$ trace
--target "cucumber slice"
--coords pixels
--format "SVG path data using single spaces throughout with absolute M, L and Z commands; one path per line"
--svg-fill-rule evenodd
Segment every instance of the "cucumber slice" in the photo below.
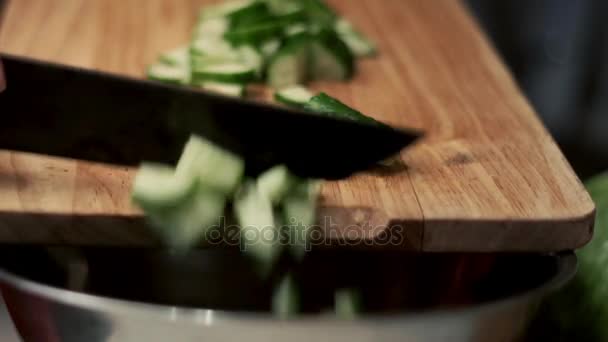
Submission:
M 192 77 L 195 82 L 201 82 L 210 81 L 226 83 L 235 83 L 242 84 L 250 82 L 256 78 L 256 69 L 248 65 L 241 63 L 228 62 L 223 64 L 216 64 L 193 68 L 192 73 Z
M 143 163 L 140 167 L 134 180 L 132 192 L 132 200 L 144 210 L 150 210 L 174 207 L 188 198 L 196 187 L 196 178 L 188 176 L 177 176 L 173 168 L 165 165 L 152 163 Z
M 240 60 L 245 64 L 253 68 L 256 72 L 256 76 L 261 77 L 264 64 L 264 58 L 260 52 L 259 52 L 253 47 L 249 45 L 244 45 L 238 48 L 238 52 L 240 56 Z
M 178 250 L 184 250 L 199 242 L 201 238 L 205 236 L 207 232 L 215 227 L 219 227 L 221 218 L 224 213 L 226 202 L 226 196 L 211 189 L 199 188 L 189 200 L 183 202 L 178 206 L 169 211 L 151 211 L 148 213 L 152 225 L 161 236 L 167 244 Z
M 342 319 L 352 319 L 356 318 L 361 311 L 361 300 L 359 292 L 354 289 L 341 289 L 336 291 L 335 296 L 335 312 L 336 316 Z
M 314 95 L 306 88 L 299 85 L 294 85 L 275 92 L 274 98 L 277 102 L 282 103 L 289 106 L 296 107 L 302 107 L 310 101 Z
M 259 176 L 257 180 L 257 186 L 260 192 L 272 201 L 273 204 L 278 204 L 297 181 L 297 177 L 291 173 L 285 165 L 279 165 L 268 170 Z
M 281 281 L 280 283 L 273 293 L 272 302 L 272 310 L 275 316 L 281 319 L 286 319 L 292 317 L 297 314 L 300 308 L 298 288 L 291 274 L 287 274 Z
M 237 54 L 231 45 L 226 41 L 220 38 L 213 38 L 205 38 L 193 41 L 190 47 L 190 53 L 195 56 L 206 56 L 217 57 L 227 59 L 236 58 Z
M 205 187 L 227 195 L 233 193 L 242 179 L 244 171 L 244 161 L 233 153 L 223 149 L 201 137 L 193 135 L 186 144 L 181 157 L 177 164 L 176 173 L 177 177 L 193 178 L 197 179 L 200 184 Z
M 278 243 L 278 232 L 274 220 L 272 203 L 269 198 L 260 192 L 255 183 L 249 182 L 244 185 L 238 193 L 234 201 L 234 209 L 237 220 L 241 228 L 241 239 L 242 249 L 255 260 L 258 270 L 262 276 L 266 276 L 278 258 L 280 251 L 280 246 Z
M 291 240 L 290 252 L 296 260 L 301 260 L 307 251 L 309 235 L 316 221 L 317 203 L 321 182 L 313 180 L 304 180 L 292 187 L 292 189 L 285 197 L 282 202 L 282 207 L 284 215 L 284 219 L 290 232 Z
M 319 33 L 315 35 L 312 45 L 312 60 L 311 75 L 313 79 L 336 80 L 347 80 L 354 74 L 354 57 L 348 47 L 333 30 L 326 29 L 322 29 Z
M 281 44 L 280 40 L 276 39 L 271 39 L 261 44 L 259 48 L 261 54 L 264 59 L 268 59 L 276 53 L 279 49 L 281 45 Z
M 150 79 L 167 83 L 182 85 L 184 84 L 188 84 L 190 80 L 190 72 L 188 67 L 182 66 L 175 66 L 169 65 L 162 63 L 157 63 L 148 67 L 147 73 L 147 77 Z
M 172 66 L 181 67 L 185 67 L 185 68 L 189 67 L 190 62 L 189 51 L 189 46 L 183 46 L 164 53 L 159 56 L 159 62 Z
M 340 37 L 349 48 L 353 54 L 357 57 L 367 57 L 374 56 L 377 52 L 376 46 L 364 37 L 359 35 L 348 34 L 340 35 Z
M 376 54 L 376 49 L 375 45 L 362 34 L 355 29 L 350 22 L 345 19 L 340 19 L 335 22 L 334 28 L 341 38 L 349 48 L 354 55 L 358 57 L 366 57 L 371 56 Z
M 270 59 L 267 71 L 267 80 L 268 84 L 275 88 L 282 88 L 303 83 L 308 79 L 309 50 L 310 44 L 310 35 L 306 33 L 302 33 L 287 38 L 283 45 L 275 55 Z
M 240 97 L 245 96 L 245 91 L 246 87 L 241 84 L 233 84 L 214 82 L 204 82 L 199 85 L 203 89 L 225 95 L 229 96 Z
M 193 36 L 193 40 L 217 38 L 221 38 L 228 30 L 230 22 L 227 18 L 222 17 L 218 17 L 199 21 L 196 25 L 194 29 Z
M 270 39 L 273 39 L 281 35 L 283 27 L 281 23 L 275 20 L 261 23 L 228 31 L 224 36 L 224 38 L 235 46 L 238 46 L 246 44 L 257 46 Z
M 377 125 L 384 125 L 376 120 L 359 112 L 336 99 L 324 93 L 320 93 L 312 98 L 304 107 L 308 110 L 329 116 L 334 117 L 356 121 L 363 123 Z
M 224 55 L 204 55 L 206 56 L 192 55 L 191 58 L 191 70 L 198 70 L 203 69 L 209 66 L 230 63 L 241 63 L 241 57 L 235 52 L 234 54 Z M 195 85 L 201 81 L 197 82 L 197 80 L 193 80 Z

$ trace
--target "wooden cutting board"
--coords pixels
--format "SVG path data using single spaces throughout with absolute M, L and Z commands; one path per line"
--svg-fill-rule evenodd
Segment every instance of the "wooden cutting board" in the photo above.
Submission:
M 326 183 L 323 190 L 323 221 L 332 223 L 337 231 L 372 239 L 383 231 L 392 233 L 389 245 L 412 250 L 435 251 L 550 251 L 577 248 L 591 239 L 595 205 L 476 24 L 460 2 L 449 0 L 335 0 L 329 2 L 378 44 L 380 55 L 376 58 L 359 61 L 357 76 L 349 83 L 315 83 L 312 88 L 328 92 L 358 109 L 390 124 L 419 128 L 428 132 L 428 136 L 416 146 L 403 152 L 400 159 L 404 163 L 390 170 L 358 175 L 343 181 Z M 210 1 L 178 0 L 10 0 L 0 32 L 0 51 L 140 77 L 159 52 L 187 42 L 199 6 Z M 0 151 L 0 242 L 77 244 L 86 245 L 155 245 L 159 241 L 143 226 L 140 214 L 130 203 L 129 194 L 134 170 Z M 116 222 L 111 230 L 95 225 L 104 219 Z

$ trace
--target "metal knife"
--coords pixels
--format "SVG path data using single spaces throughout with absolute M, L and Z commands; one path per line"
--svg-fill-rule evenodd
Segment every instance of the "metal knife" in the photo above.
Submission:
M 299 111 L 252 101 L 232 98 L 186 87 L 166 85 L 160 83 L 56 64 L 0 53 L 4 65 L 7 87 L 0 95 L 0 148 L 117 164 L 136 165 L 143 161 L 175 163 L 189 134 L 199 134 L 245 158 L 251 175 L 276 164 L 285 164 L 300 176 L 333 179 L 348 176 L 398 152 L 422 135 L 418 131 L 330 118 L 314 113 Z

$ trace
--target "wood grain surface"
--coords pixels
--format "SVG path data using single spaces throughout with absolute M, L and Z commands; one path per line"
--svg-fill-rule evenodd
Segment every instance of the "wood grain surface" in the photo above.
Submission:
M 358 109 L 390 124 L 419 128 L 428 131 L 428 136 L 416 146 L 403 152 L 400 159 L 406 166 L 393 171 L 361 174 L 343 181 L 326 183 L 323 190 L 323 215 L 343 232 L 350 226 L 353 236 L 362 232 L 370 239 L 386 228 L 400 238 L 393 242 L 401 248 L 426 251 L 542 251 L 577 248 L 591 238 L 595 210 L 591 199 L 480 30 L 460 2 L 451 0 L 332 0 L 331 4 L 379 44 L 379 57 L 360 61 L 356 77 L 349 83 L 314 83 L 313 89 L 326 91 Z M 154 60 L 159 52 L 187 42 L 199 7 L 210 1 L 178 0 L 10 0 L 0 31 L 0 51 L 133 76 L 142 77 L 145 66 Z M 131 206 L 128 196 L 134 170 L 0 151 L 0 242 L 129 245 L 146 245 L 159 243 L 143 226 L 137 209 Z M 115 229 L 96 227 L 95 222 L 116 221 Z

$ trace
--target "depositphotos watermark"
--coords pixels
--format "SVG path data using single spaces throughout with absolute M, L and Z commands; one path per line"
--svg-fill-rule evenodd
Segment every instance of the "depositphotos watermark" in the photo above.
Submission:
M 331 216 L 323 217 L 322 223 L 306 226 L 299 224 L 293 220 L 286 224 L 271 226 L 242 226 L 234 224 L 228 224 L 225 217 L 221 217 L 219 224 L 208 228 L 203 238 L 211 245 L 218 245 L 239 246 L 241 250 L 245 251 L 258 245 L 278 244 L 289 246 L 302 246 L 307 252 L 314 246 L 330 245 L 351 246 L 399 246 L 403 244 L 405 239 L 405 228 L 399 225 L 383 226 L 375 226 L 368 224 L 362 224 L 343 226 L 336 224 Z

